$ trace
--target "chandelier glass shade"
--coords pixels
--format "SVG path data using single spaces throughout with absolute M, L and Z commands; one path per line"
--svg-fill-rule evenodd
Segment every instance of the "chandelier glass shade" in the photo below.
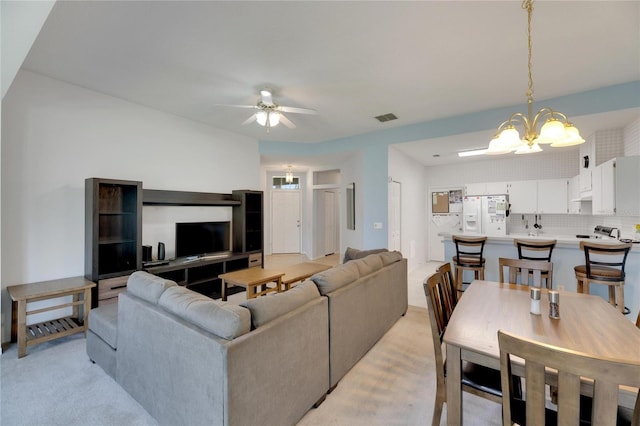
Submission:
M 531 54 L 532 50 L 531 33 L 531 20 L 533 9 L 533 0 L 523 0 L 521 7 L 527 11 L 528 21 L 528 67 L 529 85 L 526 93 L 527 99 L 527 115 L 519 112 L 512 114 L 510 118 L 500 125 L 487 150 L 486 155 L 496 155 L 510 153 L 523 154 L 542 152 L 541 144 L 549 144 L 553 147 L 563 147 L 577 145 L 585 142 L 578 130 L 567 118 L 564 114 L 547 107 L 542 108 L 533 115 L 533 86 Z M 543 122 L 539 134 L 536 128 Z M 521 126 L 522 134 L 516 128 Z
M 288 185 L 289 184 L 293 183 L 293 179 L 292 166 L 288 166 L 288 169 L 286 173 L 285 174 L 285 181 Z

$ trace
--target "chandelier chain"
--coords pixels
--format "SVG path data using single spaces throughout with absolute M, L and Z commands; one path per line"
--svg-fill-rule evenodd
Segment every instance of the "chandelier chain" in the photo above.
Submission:
M 526 94 L 529 100 L 532 100 L 533 93 L 534 87 L 533 88 L 532 65 L 532 47 L 531 26 L 533 7 L 533 0 L 523 0 L 522 5 L 523 9 L 527 10 L 528 18 L 527 34 L 528 38 L 528 81 L 529 85 Z

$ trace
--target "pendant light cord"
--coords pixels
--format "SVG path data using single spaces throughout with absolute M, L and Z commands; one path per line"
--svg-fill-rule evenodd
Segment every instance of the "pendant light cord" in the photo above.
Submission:
M 533 7 L 533 0 L 523 0 L 522 5 L 523 9 L 527 10 L 528 16 L 528 25 L 527 29 L 528 43 L 528 75 L 529 83 L 528 90 L 526 94 L 527 98 L 532 102 L 533 92 L 534 88 L 533 88 L 532 65 L 532 45 L 531 30 L 531 26 Z

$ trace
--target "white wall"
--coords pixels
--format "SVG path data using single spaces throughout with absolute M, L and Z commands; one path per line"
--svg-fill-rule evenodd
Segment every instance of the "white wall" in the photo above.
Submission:
M 426 167 L 425 177 L 429 186 L 461 186 L 467 183 L 482 182 L 494 182 L 512 180 L 519 180 L 565 178 L 569 178 L 578 174 L 579 170 L 578 152 L 574 149 L 568 151 L 556 152 L 549 154 L 544 153 L 506 158 L 487 159 L 465 162 L 460 164 Z M 554 148 L 546 148 L 550 151 Z
M 84 180 L 89 176 L 143 181 L 144 188 L 227 193 L 234 189 L 260 189 L 258 144 L 256 140 L 237 135 L 22 70 L 18 74 L 11 88 L 3 100 L 2 117 L 2 279 L 2 332 L 9 332 L 10 304 L 4 288 L 9 285 L 84 274 Z M 143 243 L 154 245 L 174 232 L 172 223 L 183 218 L 207 218 L 221 220 L 231 215 L 229 207 L 208 208 L 144 207 L 143 212 Z M 165 219 L 169 225 L 160 224 Z
M 363 193 L 362 189 L 364 184 L 363 179 L 363 154 L 359 151 L 352 154 L 341 164 L 337 165 L 340 170 L 340 185 L 339 204 L 340 208 L 339 215 L 340 237 L 340 253 L 343 255 L 347 247 L 358 248 L 364 248 L 362 245 L 364 230 Z M 347 229 L 346 206 L 346 188 L 350 183 L 355 183 L 355 230 Z
M 10 1 L 4 0 L 0 2 L 1 42 L 1 73 L 2 97 L 4 97 L 44 23 L 56 1 Z
M 394 181 L 401 182 L 401 244 L 403 256 L 408 259 L 408 269 L 411 270 L 425 263 L 427 258 L 427 212 L 425 200 L 427 189 L 425 178 L 425 167 L 420 163 L 407 156 L 390 145 L 389 150 L 389 175 Z

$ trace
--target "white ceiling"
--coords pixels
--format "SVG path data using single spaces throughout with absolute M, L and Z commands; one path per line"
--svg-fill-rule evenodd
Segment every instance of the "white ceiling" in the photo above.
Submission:
M 526 43 L 526 15 L 518 1 L 451 1 L 399 2 L 275 1 L 58 1 L 26 59 L 23 68 L 90 89 L 261 140 L 300 142 L 319 142 L 442 118 L 518 104 L 525 106 L 527 78 Z M 640 1 L 537 1 L 533 17 L 533 55 L 534 99 L 541 100 L 640 79 Z M 241 126 L 252 110 L 223 107 L 217 104 L 256 104 L 260 87 L 271 86 L 278 104 L 318 110 L 318 116 L 288 114 L 298 128 L 276 127 L 268 133 L 256 124 Z M 435 164 L 432 155 L 438 153 L 442 160 L 450 150 L 486 146 L 492 131 L 477 134 L 403 144 L 398 147 L 425 164 Z M 571 117 L 585 137 L 599 122 L 627 124 L 640 114 L 635 110 L 581 121 Z M 400 119 L 382 124 L 372 117 L 391 112 Z

